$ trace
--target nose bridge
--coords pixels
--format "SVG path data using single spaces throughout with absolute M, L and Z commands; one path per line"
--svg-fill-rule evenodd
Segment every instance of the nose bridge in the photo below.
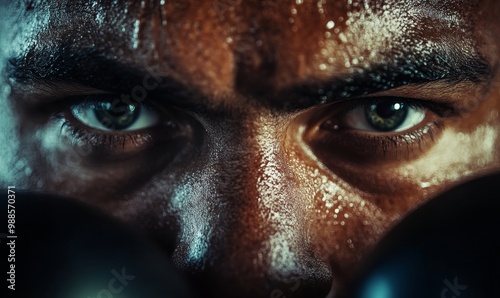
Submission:
M 273 242 L 272 238 L 281 238 L 281 246 L 291 246 L 299 242 L 304 234 L 305 210 L 305 199 L 301 193 L 294 175 L 293 167 L 287 157 L 286 150 L 282 142 L 284 138 L 284 128 L 271 120 L 264 117 L 244 128 L 238 135 L 227 135 L 231 140 L 225 141 L 225 147 L 228 154 L 223 156 L 219 156 L 217 163 L 222 166 L 219 177 L 229 183 L 222 183 L 218 186 L 220 193 L 231 194 L 231 200 L 240 202 L 237 206 L 240 223 L 245 223 L 238 229 L 261 230 L 261 236 L 266 235 L 268 239 L 261 238 L 261 242 Z
M 211 171 L 210 182 L 212 194 L 198 201 L 203 207 L 205 219 L 192 217 L 190 226 L 204 227 L 208 234 L 198 230 L 198 237 L 185 238 L 189 243 L 184 244 L 191 248 L 186 251 L 197 251 L 195 246 L 204 243 L 207 247 L 197 261 L 204 263 L 199 267 L 211 275 L 207 280 L 216 276 L 219 280 L 214 282 L 238 284 L 240 289 L 258 289 L 262 295 L 269 296 L 273 290 L 294 292 L 291 297 L 305 289 L 311 284 L 318 286 L 315 291 L 329 290 L 330 274 L 328 266 L 315 258 L 310 248 L 307 229 L 306 199 L 298 186 L 294 173 L 293 167 L 287 157 L 286 149 L 282 142 L 286 130 L 271 120 L 261 119 L 251 125 L 242 125 L 243 129 L 220 131 L 224 125 L 218 124 L 216 129 L 208 129 L 210 148 L 207 158 L 208 167 Z M 198 223 L 205 222 L 205 226 Z
M 288 160 L 285 148 L 279 140 L 283 139 L 280 132 L 276 131 L 276 125 L 267 124 L 256 128 L 254 137 L 258 162 L 250 179 L 255 179 L 255 187 L 257 196 L 254 198 L 259 215 L 260 224 L 268 231 L 260 249 L 268 252 L 266 262 L 270 265 L 268 269 L 279 274 L 287 275 L 293 273 L 297 268 L 297 259 L 304 253 L 303 249 L 307 247 L 307 238 L 305 206 L 306 199 L 301 193 L 294 175 L 293 168 Z

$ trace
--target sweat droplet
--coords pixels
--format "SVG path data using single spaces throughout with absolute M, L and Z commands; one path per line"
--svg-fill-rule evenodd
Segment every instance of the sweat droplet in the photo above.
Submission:
M 342 33 L 338 33 L 340 34 L 338 35 L 340 40 L 343 42 L 341 43 L 346 43 L 348 40 L 344 33 L 340 32 Z
M 133 47 L 134 49 L 138 48 L 139 42 L 139 34 L 140 24 L 140 20 L 136 20 L 134 23 L 134 27 L 132 39 L 133 43 Z
M 333 21 L 329 21 L 326 25 L 326 28 L 330 30 L 331 29 L 335 26 L 335 23 Z

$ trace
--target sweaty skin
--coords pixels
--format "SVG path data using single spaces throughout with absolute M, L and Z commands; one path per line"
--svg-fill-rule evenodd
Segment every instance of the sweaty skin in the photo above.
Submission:
M 0 30 L 1 66 L 0 102 L 1 184 L 68 196 L 85 202 L 141 228 L 161 243 L 179 270 L 187 272 L 196 288 L 208 297 L 336 297 L 359 267 L 361 261 L 393 225 L 436 193 L 478 175 L 500 169 L 500 81 L 496 71 L 500 56 L 500 2 L 495 0 L 279 1 L 222 0 L 218 1 L 58 1 L 5 4 Z M 139 98 L 159 114 L 159 124 L 134 131 L 104 131 L 84 125 L 70 109 L 88 98 L 121 102 Z M 420 101 L 426 118 L 403 131 L 375 132 L 351 126 L 354 104 L 373 101 L 374 96 Z

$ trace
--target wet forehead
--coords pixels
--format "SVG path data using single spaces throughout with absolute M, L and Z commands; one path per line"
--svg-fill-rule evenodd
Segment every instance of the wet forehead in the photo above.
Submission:
M 27 5 L 23 14 L 28 35 L 22 35 L 14 49 L 28 53 L 33 47 L 55 49 L 62 46 L 74 48 L 91 48 L 102 53 L 141 67 L 151 67 L 160 73 L 171 76 L 213 94 L 223 94 L 239 89 L 278 89 L 306 81 L 317 80 L 354 72 L 361 72 L 374 64 L 389 63 L 410 53 L 415 56 L 423 56 L 437 48 L 474 48 L 473 33 L 474 1 L 455 0 L 443 1 L 430 0 L 424 1 L 409 0 L 365 1 L 344 0 L 324 1 L 256 1 L 234 0 L 206 1 L 163 1 L 62 1 Z

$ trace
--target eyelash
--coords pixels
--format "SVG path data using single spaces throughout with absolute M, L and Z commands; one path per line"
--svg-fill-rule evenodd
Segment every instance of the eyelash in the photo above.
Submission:
M 455 108 L 449 104 L 445 103 L 439 103 L 410 98 L 406 98 L 391 96 L 382 96 L 380 97 L 362 98 L 350 100 L 345 103 L 345 107 L 342 113 L 340 113 L 344 115 L 353 110 L 357 108 L 365 107 L 369 104 L 377 104 L 387 100 L 403 101 L 408 106 L 414 108 L 419 108 L 429 110 L 440 116 L 444 116 L 447 112 L 449 115 L 454 114 Z
M 68 112 L 69 108 L 76 104 L 90 104 L 105 100 L 97 96 L 93 98 L 88 96 L 81 99 L 74 99 L 53 116 L 61 121 L 61 135 L 70 137 L 72 145 L 79 144 L 89 145 L 95 151 L 107 156 L 125 154 L 128 148 L 132 147 L 134 152 L 139 152 L 146 149 L 155 144 L 155 138 L 149 131 L 113 132 L 107 132 L 83 126 Z M 369 148 L 381 154 L 385 158 L 390 158 L 389 154 L 394 154 L 396 158 L 402 158 L 405 153 L 408 157 L 417 149 L 422 150 L 423 143 L 427 140 L 435 141 L 436 137 L 444 128 L 444 123 L 439 118 L 418 129 L 413 129 L 403 134 L 399 133 L 387 134 L 374 134 L 359 132 L 350 132 L 349 138 L 335 138 L 335 146 Z M 343 108 L 335 114 L 341 118 L 346 116 L 352 110 L 365 107 L 369 104 L 375 104 L 388 99 L 396 99 L 405 103 L 409 107 L 425 109 L 441 117 L 449 117 L 454 115 L 454 109 L 447 104 L 440 104 L 421 100 L 392 97 L 377 97 L 372 98 L 352 100 L 342 103 Z M 163 110 L 153 105 L 141 103 L 141 105 L 152 107 Z M 106 98 L 114 98 L 112 95 Z
M 429 141 L 432 145 L 445 127 L 444 118 L 453 118 L 456 114 L 456 109 L 450 105 L 445 103 L 439 103 L 408 98 L 392 97 L 377 97 L 361 99 L 351 100 L 342 104 L 342 109 L 329 118 L 342 118 L 355 109 L 359 108 L 363 108 L 371 104 L 376 104 L 386 100 L 395 100 L 404 102 L 406 106 L 414 108 L 419 108 L 434 114 L 434 119 L 428 120 L 433 116 L 427 114 L 422 122 L 424 125 L 418 125 L 411 129 L 404 132 L 374 133 L 341 128 L 332 129 L 332 123 L 328 124 L 328 120 L 323 122 L 320 126 L 321 129 L 331 131 L 324 141 L 329 148 L 349 148 L 346 152 L 353 156 L 345 156 L 352 159 L 357 149 L 359 156 L 362 160 L 381 161 L 379 157 L 385 160 L 393 158 L 397 160 L 404 158 L 410 159 L 412 155 L 423 152 L 424 143 Z M 365 150 L 369 149 L 371 152 L 362 152 L 363 148 Z M 344 137 L 337 137 L 336 133 L 340 134 Z
M 146 143 L 150 142 L 150 137 L 146 135 L 142 135 L 135 133 L 112 134 L 103 132 L 98 132 L 86 127 L 78 127 L 72 124 L 63 113 L 55 115 L 54 118 L 61 121 L 60 129 L 61 135 L 70 141 L 70 145 L 75 146 L 91 146 L 93 154 L 97 152 L 106 157 L 113 155 L 118 155 L 125 152 L 128 144 L 138 144 L 138 138 L 142 139 Z M 149 146 L 143 144 L 144 149 Z
M 422 128 L 417 130 L 411 131 L 401 135 L 396 135 L 380 136 L 370 135 L 362 136 L 361 134 L 357 134 L 354 139 L 364 146 L 377 149 L 377 153 L 381 153 L 384 158 L 394 157 L 397 159 L 407 158 L 408 160 L 417 149 L 422 153 L 423 142 L 427 141 L 426 136 L 430 139 L 431 143 L 434 144 L 437 135 L 441 133 L 444 127 L 443 122 L 433 121 Z M 391 152 L 392 156 L 389 155 Z
M 165 131 L 161 134 L 156 134 L 152 131 L 141 130 L 125 132 L 107 132 L 85 126 L 72 116 L 69 109 L 76 104 L 85 105 L 106 101 L 106 100 L 98 97 L 103 97 L 101 95 L 94 97 L 90 96 L 74 99 L 63 106 L 60 106 L 57 113 L 52 116 L 54 120 L 60 121 L 60 131 L 61 135 L 70 141 L 70 145 L 75 146 L 83 144 L 92 148 L 92 152 L 107 158 L 111 156 L 126 156 L 146 150 L 154 145 L 156 141 L 166 140 L 169 137 L 162 137 L 169 134 Z M 176 128 L 174 122 L 165 122 L 161 128 L 166 128 L 172 131 Z M 146 107 L 160 108 L 150 104 L 141 103 L 141 106 Z M 112 95 L 107 98 L 115 98 Z

